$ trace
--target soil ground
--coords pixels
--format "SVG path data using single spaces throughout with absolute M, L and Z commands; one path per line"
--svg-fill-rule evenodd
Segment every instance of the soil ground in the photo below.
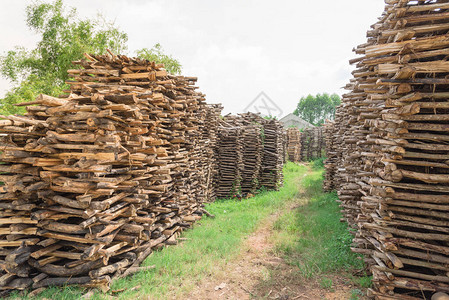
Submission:
M 274 245 L 269 241 L 272 234 L 273 223 L 279 218 L 279 214 L 273 214 L 264 220 L 256 232 L 247 239 L 241 253 L 234 260 L 229 262 L 220 270 L 198 283 L 192 292 L 181 297 L 185 299 L 280 299 L 284 300 L 291 299 L 350 299 L 353 286 L 347 276 L 327 275 L 332 281 L 332 289 L 322 288 L 317 279 L 306 280 L 300 277 L 296 266 L 289 265 L 281 258 L 276 256 L 273 251 Z M 290 209 L 294 209 L 299 203 L 293 203 Z

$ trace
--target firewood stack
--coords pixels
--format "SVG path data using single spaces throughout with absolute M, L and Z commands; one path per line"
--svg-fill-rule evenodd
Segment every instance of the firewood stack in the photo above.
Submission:
M 249 125 L 262 125 L 262 131 L 261 131 L 263 150 L 261 161 L 259 177 L 258 181 L 259 187 L 263 187 L 269 190 L 277 190 L 283 186 L 283 167 L 285 160 L 286 153 L 285 152 L 285 131 L 281 123 L 275 119 L 265 119 L 259 114 L 249 112 L 247 113 L 238 115 L 242 118 L 242 124 Z
M 218 128 L 217 156 L 218 160 L 218 180 L 215 188 L 216 196 L 219 198 L 226 198 L 241 194 L 241 186 L 243 166 L 242 137 L 242 128 L 239 126 L 227 125 L 223 125 Z
M 298 128 L 296 127 L 292 127 L 287 129 L 287 149 L 288 157 L 289 161 L 295 162 L 299 162 L 301 158 L 301 134 Z
M 334 133 L 335 122 L 328 122 L 324 125 L 325 147 L 326 152 L 325 169 L 326 169 L 324 182 L 323 183 L 323 187 L 324 191 L 329 192 L 336 189 L 336 180 L 335 175 L 338 162 L 337 157 L 337 151 L 335 146 L 336 140 L 336 136 Z
M 285 165 L 288 161 L 288 137 L 287 130 L 284 129 L 283 132 L 283 162 Z
M 235 126 L 241 129 L 241 137 L 240 144 L 241 142 L 242 160 L 239 168 L 241 174 L 240 189 L 239 191 L 242 195 L 255 194 L 260 187 L 259 181 L 263 151 L 262 136 L 263 126 L 260 122 L 265 119 L 251 113 L 244 113 L 246 114 L 232 115 L 226 115 L 222 124 L 225 126 Z
M 284 150 L 284 137 L 283 132 L 284 130 L 282 124 L 278 121 L 274 119 L 264 120 L 263 126 L 264 140 L 263 144 L 264 146 L 264 151 L 262 159 L 260 185 L 270 190 L 279 190 L 279 188 L 283 186 L 283 166 L 285 153 Z
M 174 243 L 179 232 L 201 218 L 201 202 L 207 201 L 209 157 L 208 147 L 214 137 L 198 130 L 208 117 L 203 95 L 195 91 L 196 78 L 168 75 L 161 64 L 111 54 L 99 56 L 87 55 L 88 60 L 74 62 L 84 69 L 69 70 L 71 90 L 66 98 L 56 98 L 42 95 L 33 102 L 21 104 L 27 106 L 27 115 L 23 117 L 9 116 L 0 121 L 2 183 L 0 212 L 1 216 L 0 255 L 3 270 L 0 274 L 0 289 L 5 290 L 76 284 L 107 289 L 112 278 L 132 274 L 155 247 Z
M 321 158 L 323 155 L 323 151 L 325 147 L 325 142 L 322 127 L 315 127 L 311 128 L 306 128 L 301 134 L 301 161 L 309 161 L 317 158 Z
M 217 144 L 218 140 L 217 135 L 221 112 L 223 108 L 221 104 L 207 104 L 206 109 L 206 114 L 205 125 L 201 127 L 202 133 L 202 139 L 201 143 L 206 147 L 203 147 L 205 153 L 206 159 L 202 160 L 205 164 L 206 184 L 207 188 L 206 193 L 206 201 L 212 202 L 216 199 L 215 188 L 217 184 L 218 178 L 218 159 L 216 154 L 218 151 Z
M 357 218 L 360 213 L 360 209 L 357 203 L 361 198 L 362 194 L 359 188 L 362 186 L 366 188 L 366 185 L 361 185 L 359 178 L 364 176 L 368 176 L 369 174 L 360 169 L 362 156 L 360 154 L 364 152 L 364 147 L 369 147 L 369 144 L 363 142 L 367 133 L 366 129 L 359 125 L 355 126 L 357 120 L 357 116 L 351 106 L 351 97 L 359 99 L 356 101 L 363 101 L 364 95 L 362 90 L 357 92 L 345 95 L 341 105 L 336 112 L 334 127 L 334 143 L 332 144 L 336 153 L 336 172 L 334 176 L 335 180 L 334 184 L 338 193 L 344 219 L 354 231 L 358 228 L 356 222 Z M 360 239 L 355 240 L 360 242 Z
M 262 136 L 261 134 L 262 130 L 262 126 L 257 124 L 243 126 L 243 131 L 242 135 L 243 147 L 242 152 L 243 164 L 242 175 L 241 190 L 244 195 L 251 194 L 255 194 L 257 189 L 259 188 L 259 178 L 260 174 L 263 151 Z
M 373 273 L 373 287 L 369 294 L 379 299 L 429 299 L 436 291 L 449 292 L 449 226 L 447 212 L 449 205 L 449 107 L 447 99 L 449 95 L 448 64 L 447 60 L 449 42 L 448 25 L 449 4 L 445 1 L 424 1 L 388 0 L 382 16 L 368 33 L 368 42 L 359 46 L 354 51 L 361 56 L 351 61 L 357 68 L 353 73 L 354 77 L 346 87 L 351 91 L 343 97 L 342 105 L 338 108 L 334 129 L 338 168 L 335 178 L 345 216 L 351 226 L 358 229 L 354 239 L 353 251 L 363 254 Z
M 269 190 L 274 189 L 278 189 L 283 183 L 283 177 L 282 170 L 285 156 L 284 147 L 283 129 L 280 123 L 275 120 L 267 120 L 263 118 L 258 114 L 249 113 L 234 115 L 227 115 L 220 122 L 220 126 L 218 130 L 218 150 L 217 154 L 218 164 L 218 180 L 215 188 L 217 192 L 217 197 L 245 197 L 249 195 L 254 195 L 259 188 L 264 187 Z

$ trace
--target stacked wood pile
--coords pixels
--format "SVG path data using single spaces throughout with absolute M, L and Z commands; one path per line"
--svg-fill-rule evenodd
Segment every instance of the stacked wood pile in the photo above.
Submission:
M 233 167 L 239 171 L 235 173 L 233 189 L 228 192 L 228 195 L 222 195 L 222 197 L 237 195 L 244 195 L 253 194 L 260 188 L 259 181 L 260 171 L 263 153 L 262 136 L 263 127 L 251 113 L 245 113 L 247 114 L 233 115 L 227 115 L 221 123 L 220 131 L 224 130 L 224 128 L 231 128 L 234 130 L 240 130 L 240 135 L 238 138 L 238 146 L 234 148 L 229 148 L 229 152 L 233 151 L 235 156 L 238 156 L 238 159 L 234 161 Z M 222 154 L 219 154 L 220 166 L 222 165 L 222 161 L 227 162 L 226 158 L 222 158 Z M 225 190 L 229 190 L 229 183 Z M 223 151 L 220 148 L 219 153 Z M 222 188 L 220 184 L 217 187 Z
M 217 149 L 218 169 L 218 178 L 215 189 L 216 196 L 219 198 L 225 198 L 232 197 L 235 195 L 240 195 L 241 191 L 241 186 L 243 166 L 242 137 L 242 128 L 239 126 L 220 126 L 218 129 L 218 145 Z
M 325 145 L 325 141 L 322 127 L 315 127 L 311 128 L 306 128 L 301 134 L 301 161 L 309 161 L 314 159 L 323 157 L 324 153 Z
M 258 124 L 250 124 L 242 127 L 242 142 L 243 146 L 242 153 L 243 162 L 242 175 L 241 190 L 243 194 L 254 194 L 259 187 L 259 181 L 260 171 L 262 160 L 263 151 L 262 136 L 261 134 L 262 130 L 262 126 Z
M 282 184 L 282 169 L 284 161 L 284 133 L 278 121 L 269 121 L 254 113 L 247 113 L 236 115 L 227 115 L 220 122 L 220 126 L 218 130 L 218 146 L 217 150 L 218 168 L 218 180 L 216 186 L 217 197 L 245 197 L 249 195 L 254 195 L 262 186 L 268 189 L 278 189 Z M 268 133 L 268 143 L 267 140 L 267 131 Z
M 325 169 L 326 169 L 324 182 L 323 183 L 323 187 L 324 191 L 329 192 L 336 188 L 336 180 L 335 176 L 338 163 L 337 154 L 335 143 L 337 142 L 334 128 L 335 125 L 334 122 L 327 122 L 324 126 L 325 149 L 326 153 L 326 159 L 324 163 Z
M 288 137 L 287 130 L 284 129 L 283 134 L 283 163 L 286 164 L 288 160 L 288 146 L 287 148 L 288 141 Z
M 264 118 L 263 129 L 263 146 L 264 144 L 261 170 L 260 185 L 270 190 L 278 190 L 283 184 L 283 166 L 285 154 L 284 147 L 284 130 L 282 124 L 278 121 L 274 119 L 266 120 Z
M 346 87 L 351 91 L 345 95 L 336 115 L 333 146 L 338 163 L 335 181 L 346 219 L 353 228 L 357 229 L 354 240 L 353 251 L 364 254 L 373 274 L 373 287 L 369 294 L 379 299 L 429 299 L 436 292 L 449 292 L 449 226 L 447 213 L 449 206 L 449 93 L 449 69 L 447 60 L 449 40 L 448 32 L 449 8 L 447 1 L 426 1 L 388 0 L 383 15 L 368 33 L 368 42 L 357 47 L 354 51 L 361 56 L 351 61 L 357 68 L 353 73 L 354 77 Z
M 294 162 L 299 162 L 301 158 L 301 135 L 300 130 L 296 127 L 292 127 L 287 129 L 287 141 L 286 145 L 287 145 L 288 160 Z
M 200 127 L 202 133 L 201 142 L 203 146 L 201 148 L 204 152 L 204 157 L 201 161 L 203 164 L 203 168 L 205 171 L 205 176 L 206 190 L 205 201 L 212 202 L 216 199 L 216 194 L 215 187 L 219 179 L 218 174 L 218 160 L 216 154 L 218 150 L 217 145 L 218 139 L 217 135 L 221 112 L 223 108 L 221 104 L 207 104 L 206 109 L 206 114 L 204 126 Z
M 71 90 L 66 98 L 56 98 L 42 95 L 33 102 L 21 104 L 27 107 L 27 116 L 5 116 L 0 123 L 2 153 L 0 181 L 4 183 L 0 190 L 0 256 L 1 262 L 0 289 L 4 290 L 46 287 L 50 285 L 78 285 L 108 289 L 111 278 L 124 276 L 140 270 L 139 265 L 154 248 L 173 243 L 182 230 L 202 217 L 201 203 L 207 200 L 208 182 L 213 174 L 207 171 L 211 166 L 209 146 L 217 138 L 211 133 L 198 130 L 203 126 L 215 126 L 218 107 L 209 112 L 205 106 L 203 95 L 195 91 L 196 78 L 168 75 L 161 64 L 111 54 L 100 56 L 86 55 L 88 60 L 74 62 L 83 69 L 69 70 Z

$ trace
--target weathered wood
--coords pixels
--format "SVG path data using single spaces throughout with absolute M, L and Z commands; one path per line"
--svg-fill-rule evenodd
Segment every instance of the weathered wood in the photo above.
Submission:
M 222 105 L 206 105 L 204 95 L 196 91 L 195 78 L 167 74 L 162 65 L 144 60 L 110 53 L 106 55 L 85 55 L 87 60 L 76 61 L 77 69 L 69 70 L 70 93 L 60 98 L 41 95 L 35 101 L 18 105 L 28 106 L 26 116 L 6 116 L 0 122 L 0 144 L 3 148 L 0 158 L 0 180 L 4 183 L 0 188 L 0 248 L 0 260 L 5 260 L 5 269 L 16 277 L 5 275 L 3 289 L 20 289 L 30 286 L 33 282 L 18 280 L 17 276 L 33 278 L 35 290 L 50 285 L 77 284 L 90 288 L 108 289 L 111 280 L 106 274 L 116 277 L 142 270 L 139 266 L 152 250 L 174 242 L 181 231 L 201 219 L 203 202 L 215 200 L 218 163 L 215 156 L 218 140 L 217 133 Z M 249 157 L 253 150 L 261 146 L 260 124 L 245 133 L 254 143 L 247 147 L 248 166 L 260 168 L 260 158 Z M 251 180 L 258 177 L 257 168 L 247 168 L 248 188 L 255 189 L 256 183 Z
M 344 219 L 354 232 L 353 251 L 365 255 L 365 260 L 373 274 L 373 287 L 369 293 L 377 299 L 430 299 L 435 292 L 449 292 L 449 284 L 447 275 L 449 230 L 448 202 L 449 198 L 448 113 L 449 105 L 447 101 L 449 94 L 447 74 L 449 67 L 447 60 L 449 40 L 447 29 L 448 4 L 443 1 L 388 0 L 384 14 L 368 33 L 368 41 L 353 50 L 361 56 L 350 61 L 356 65 L 351 81 L 346 85 L 347 92 L 336 112 L 335 122 L 331 123 L 327 131 L 326 190 L 337 189 Z
M 297 127 L 287 128 L 287 147 L 288 159 L 293 162 L 299 162 L 301 158 L 301 134 L 298 128 Z

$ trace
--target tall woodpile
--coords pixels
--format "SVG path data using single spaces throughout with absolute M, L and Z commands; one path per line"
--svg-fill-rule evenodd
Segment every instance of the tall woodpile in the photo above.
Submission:
M 324 126 L 325 149 L 326 155 L 326 159 L 324 163 L 325 169 L 326 169 L 324 182 L 323 183 L 323 187 L 324 191 L 329 192 L 336 189 L 336 174 L 338 163 L 337 153 L 335 145 L 337 142 L 336 137 L 338 137 L 334 134 L 334 130 L 335 122 L 327 122 Z
M 283 166 L 285 154 L 283 126 L 280 122 L 274 119 L 266 120 L 264 119 L 263 128 L 263 151 L 261 171 L 261 175 L 259 181 L 260 185 L 270 190 L 278 190 L 283 184 Z
M 243 172 L 242 129 L 240 126 L 234 126 L 220 126 L 218 129 L 218 145 L 217 149 L 218 169 L 217 173 L 218 175 L 218 179 L 215 188 L 216 197 L 223 198 L 232 197 L 232 196 L 241 194 L 242 170 Z
M 239 170 L 239 176 L 234 176 L 235 184 L 232 193 L 240 195 L 254 194 L 256 190 L 260 188 L 259 181 L 263 153 L 262 134 L 263 128 L 256 116 L 250 113 L 235 115 L 227 115 L 221 123 L 220 131 L 226 128 L 233 128 L 233 130 L 239 130 L 241 134 L 238 138 L 239 146 L 229 150 L 241 159 L 234 160 L 232 167 L 233 167 Z M 221 162 L 225 161 L 221 155 L 219 155 L 220 165 L 221 167 Z M 228 193 L 228 195 L 221 195 L 224 197 L 233 195 Z M 217 186 L 221 188 L 221 184 Z
M 242 176 L 241 189 L 242 193 L 247 194 L 249 193 L 254 194 L 259 187 L 259 177 L 262 160 L 263 148 L 261 132 L 262 130 L 262 126 L 258 124 L 250 124 L 244 126 L 242 132 L 242 141 L 243 145 L 242 154 L 243 161 Z
M 206 186 L 205 193 L 206 191 L 205 200 L 212 203 L 216 198 L 215 186 L 217 185 L 218 177 L 218 161 L 217 157 L 218 129 L 221 112 L 223 108 L 221 104 L 206 104 L 206 115 L 204 125 L 200 127 L 202 134 L 201 141 L 205 159 L 202 159 L 203 167 L 205 171 L 205 182 Z
M 282 173 L 284 150 L 283 139 L 283 132 L 279 122 L 275 120 L 271 121 L 267 120 L 256 114 L 250 113 L 235 115 L 228 115 L 220 122 L 220 126 L 218 130 L 218 146 L 217 150 L 218 168 L 218 181 L 215 188 L 216 188 L 217 197 L 228 197 L 236 195 L 245 196 L 249 194 L 254 194 L 257 190 L 263 186 L 269 189 L 278 189 L 282 184 Z M 268 143 L 267 140 L 267 131 L 268 133 Z
M 351 61 L 357 68 L 353 73 L 354 77 L 348 85 L 349 93 L 344 96 L 342 104 L 337 111 L 334 129 L 333 151 L 337 153 L 338 169 L 335 179 L 346 220 L 356 230 L 353 251 L 363 254 L 373 273 L 374 287 L 369 292 L 378 299 L 428 299 L 436 291 L 449 292 L 449 218 L 447 212 L 449 208 L 449 126 L 449 65 L 447 61 L 449 41 L 449 3 L 445 1 L 424 1 L 388 0 L 383 15 L 368 33 L 368 42 L 357 47 L 354 51 L 361 56 Z
M 288 160 L 294 162 L 299 162 L 301 158 L 301 135 L 300 130 L 296 127 L 292 127 L 287 129 L 287 141 L 286 145 L 287 145 Z
M 153 248 L 174 243 L 177 234 L 202 216 L 201 203 L 207 200 L 211 173 L 207 171 L 213 163 L 208 160 L 212 155 L 208 148 L 217 138 L 204 128 L 216 122 L 218 108 L 206 109 L 203 95 L 195 91 L 196 78 L 168 75 L 161 65 L 146 61 L 111 54 L 99 56 L 85 55 L 89 59 L 75 62 L 81 69 L 69 70 L 71 90 L 65 99 L 41 95 L 33 102 L 21 104 L 27 107 L 27 116 L 5 116 L 0 123 L 2 153 L 0 203 L 0 256 L 1 262 L 0 289 L 5 290 L 76 284 L 107 289 L 112 278 L 123 276 L 137 271 L 141 262 L 150 254 Z
M 288 160 L 288 156 L 287 143 L 288 139 L 287 130 L 284 129 L 283 132 L 283 154 L 284 152 L 283 159 L 283 163 L 286 164 Z
M 322 127 L 315 127 L 311 128 L 306 128 L 301 134 L 301 157 L 302 161 L 308 161 L 314 159 L 323 157 L 323 152 L 325 148 L 325 141 Z

